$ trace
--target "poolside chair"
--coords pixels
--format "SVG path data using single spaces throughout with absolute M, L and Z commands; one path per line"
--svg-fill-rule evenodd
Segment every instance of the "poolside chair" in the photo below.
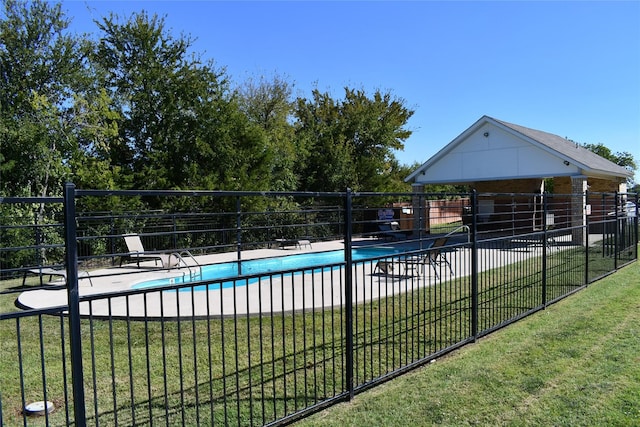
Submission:
M 173 260 L 174 256 L 173 254 L 163 253 L 147 252 L 145 250 L 140 237 L 138 234 L 127 234 L 123 236 L 128 250 L 128 253 L 121 257 L 120 262 L 120 267 L 125 259 L 135 261 L 139 269 L 140 265 L 140 262 L 147 260 L 154 260 L 156 267 L 159 260 L 163 268 L 164 267 L 170 268 L 175 266 L 179 263 L 179 259 Z
M 312 248 L 311 240 L 307 239 L 296 239 L 278 238 L 274 240 L 277 245 L 282 249 L 286 249 L 288 247 L 293 247 L 298 249 L 302 249 L 303 247 L 307 247 Z
M 381 260 L 379 260 L 376 264 L 373 271 L 374 275 L 378 270 L 381 274 L 386 275 L 392 275 L 394 271 L 394 265 L 393 261 Z
M 425 255 L 417 258 L 416 257 L 408 258 L 405 262 L 405 268 L 407 271 L 411 271 L 416 267 L 420 267 L 424 274 L 427 264 L 432 268 L 437 278 L 440 277 L 439 272 L 440 266 L 445 265 L 449 268 L 451 276 L 455 276 L 451 264 L 446 256 L 447 250 L 446 245 L 448 238 L 445 236 L 436 239 Z
M 46 285 L 53 284 L 51 285 L 59 284 L 60 280 L 66 282 L 67 276 L 67 270 L 63 268 L 57 269 L 52 268 L 48 267 L 37 267 L 39 268 L 29 269 L 24 271 L 23 280 L 23 287 L 25 285 L 27 274 L 31 274 L 39 276 L 49 276 L 49 282 L 45 282 Z M 86 278 L 88 278 L 90 285 L 93 286 L 93 284 L 89 272 L 84 270 L 78 270 L 78 279 L 80 280 Z M 54 276 L 60 277 L 63 279 L 58 279 L 58 281 L 53 281 Z

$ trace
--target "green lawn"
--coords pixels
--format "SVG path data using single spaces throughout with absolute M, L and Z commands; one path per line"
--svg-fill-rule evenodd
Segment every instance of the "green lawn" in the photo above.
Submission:
M 421 426 L 440 425 L 461 426 L 468 425 L 549 426 L 640 426 L 640 263 L 635 263 L 548 308 L 444 357 L 429 365 L 358 395 L 350 402 L 338 405 L 299 422 L 299 426 Z

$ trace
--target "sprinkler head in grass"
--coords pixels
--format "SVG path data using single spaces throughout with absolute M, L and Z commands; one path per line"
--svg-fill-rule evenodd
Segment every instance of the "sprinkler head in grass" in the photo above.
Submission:
M 53 403 L 49 401 L 37 401 L 29 404 L 25 406 L 25 413 L 30 416 L 42 416 L 47 413 L 51 413 L 55 409 Z

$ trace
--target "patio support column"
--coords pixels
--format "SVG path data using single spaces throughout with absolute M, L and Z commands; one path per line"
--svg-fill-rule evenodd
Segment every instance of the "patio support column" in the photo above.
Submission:
M 571 216 L 572 236 L 572 243 L 584 246 L 587 245 L 588 230 L 585 229 L 586 219 L 586 202 L 587 180 L 586 176 L 581 175 L 577 176 L 571 177 Z

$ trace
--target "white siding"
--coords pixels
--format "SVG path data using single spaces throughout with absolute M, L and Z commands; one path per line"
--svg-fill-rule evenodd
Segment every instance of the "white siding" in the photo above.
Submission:
M 486 180 L 507 179 L 552 176 L 562 176 L 578 173 L 578 168 L 574 165 L 565 165 L 561 159 L 554 155 L 509 132 L 491 124 L 486 123 L 457 143 L 446 153 L 427 168 L 424 175 L 420 174 L 416 178 L 417 182 L 431 183 L 440 182 L 464 182 Z

